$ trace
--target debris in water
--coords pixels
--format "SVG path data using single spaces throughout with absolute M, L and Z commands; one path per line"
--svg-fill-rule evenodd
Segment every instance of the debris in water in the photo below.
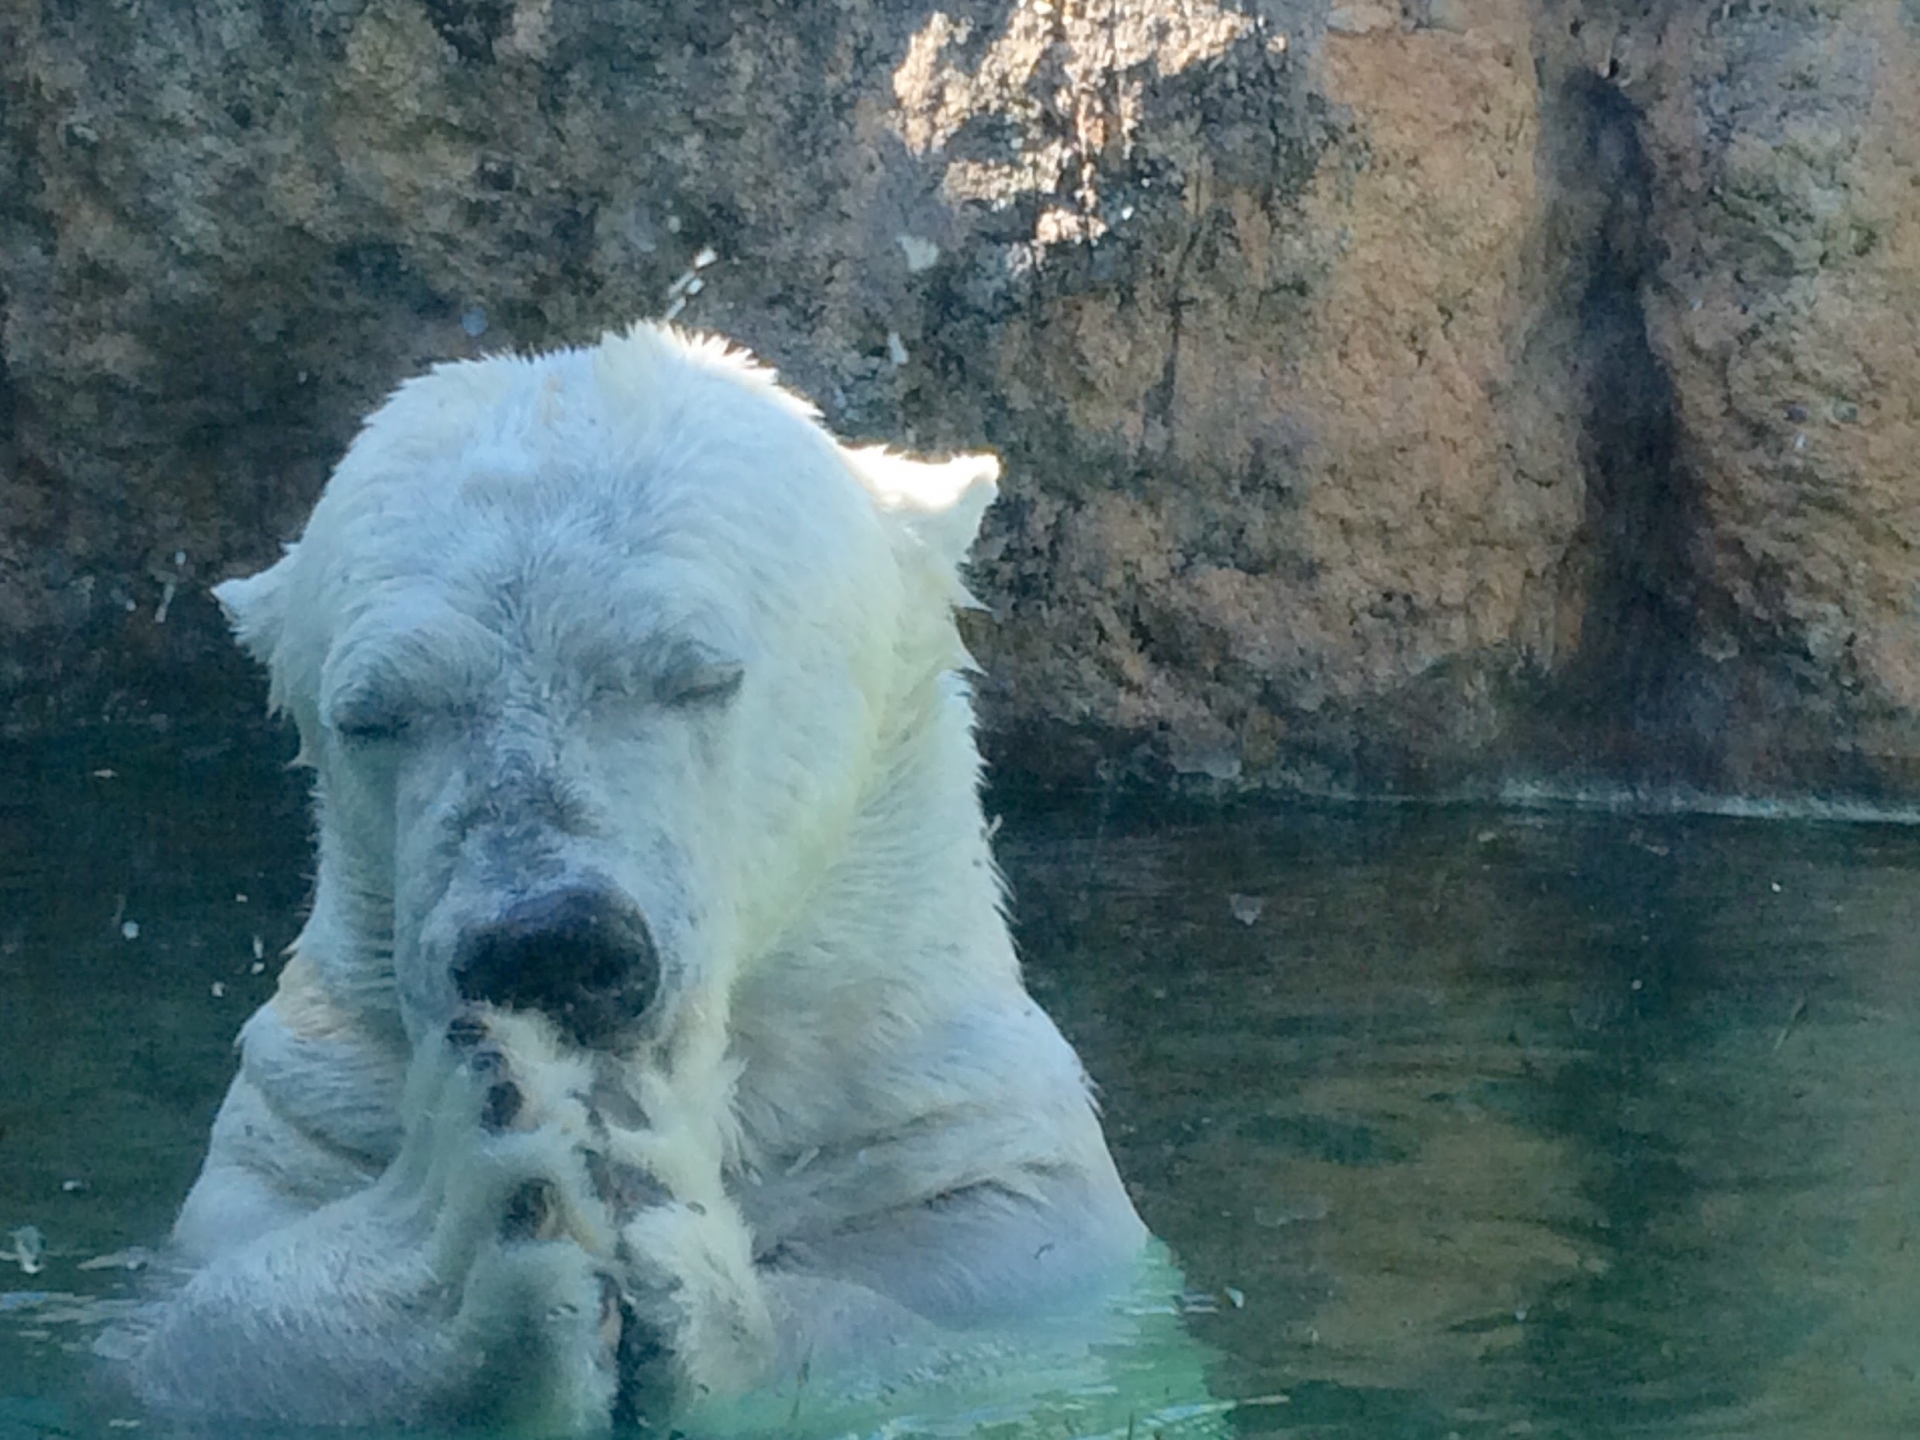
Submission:
M 1807 1007 L 1807 996 L 1803 994 L 1796 999 L 1783 1026 L 1776 1037 L 1773 1048 L 1776 1052 L 1783 1046 L 1797 1021 L 1803 1016 Z
M 217 999 L 224 998 L 225 992 L 225 987 L 223 982 L 216 981 L 212 983 L 210 988 L 212 997 Z
M 85 1191 L 88 1187 L 84 1180 L 76 1178 L 69 1178 L 61 1182 L 62 1193 L 73 1194 Z
M 1280 1228 L 1288 1225 L 1325 1219 L 1331 1212 L 1330 1202 L 1321 1196 L 1306 1196 L 1292 1202 L 1273 1206 L 1255 1206 L 1253 1212 L 1254 1223 L 1265 1228 Z
M 251 942 L 253 956 L 257 961 L 264 959 L 264 944 L 261 935 L 255 934 Z
M 1228 896 L 1229 907 L 1233 917 L 1244 926 L 1251 926 L 1259 920 L 1263 912 L 1264 902 L 1262 897 L 1234 893 Z
M 84 1271 L 117 1270 L 137 1271 L 147 1267 L 152 1261 L 152 1252 L 144 1247 L 134 1246 L 93 1257 L 78 1264 L 77 1269 Z
M 11 1255 L 0 1257 L 13 1259 L 25 1275 L 33 1275 L 42 1271 L 46 1245 L 44 1236 L 37 1226 L 30 1224 L 15 1228 L 10 1235 L 12 1247 Z
M 888 355 L 893 367 L 898 368 L 907 364 L 909 356 L 903 341 L 897 331 L 889 331 L 886 338 Z
M 133 920 L 125 920 L 120 927 L 120 932 L 123 938 L 128 941 L 136 940 L 140 933 L 140 926 L 138 922 Z

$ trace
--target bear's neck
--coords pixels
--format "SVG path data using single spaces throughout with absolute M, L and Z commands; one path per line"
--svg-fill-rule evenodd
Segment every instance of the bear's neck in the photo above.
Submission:
M 293 948 L 311 966 L 328 999 L 368 1034 L 388 1046 L 405 1044 L 394 967 L 394 909 L 390 868 L 368 863 L 351 844 L 332 832 L 321 816 L 317 825 L 319 854 L 314 900 L 305 925 Z
M 735 1058 L 745 1066 L 740 1091 L 742 1119 L 770 1149 L 806 1146 L 807 1112 L 841 1103 L 871 1110 L 889 1103 L 875 1081 L 906 1053 L 939 1045 L 941 1033 L 982 1010 L 1022 1002 L 1019 975 L 977 790 L 979 764 L 971 733 L 971 713 L 963 692 L 949 679 L 920 724 L 900 734 L 846 831 L 845 845 L 821 867 L 791 921 L 773 943 L 745 960 L 730 1005 Z M 903 1095 L 897 1098 L 911 1110 L 923 1103 Z

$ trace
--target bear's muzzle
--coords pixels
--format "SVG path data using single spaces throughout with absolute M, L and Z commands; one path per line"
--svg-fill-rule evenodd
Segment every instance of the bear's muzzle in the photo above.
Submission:
M 458 941 L 452 975 L 461 997 L 506 1008 L 542 1012 L 582 1046 L 599 1047 L 631 1030 L 657 997 L 660 981 L 659 955 L 644 916 L 628 900 L 608 888 L 577 885 L 537 895 L 517 903 L 492 922 L 468 931 Z

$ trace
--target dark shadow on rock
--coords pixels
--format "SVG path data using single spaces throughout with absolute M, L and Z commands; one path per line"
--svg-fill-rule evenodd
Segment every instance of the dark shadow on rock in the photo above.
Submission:
M 1580 359 L 1586 407 L 1582 454 L 1586 477 L 1591 576 L 1578 656 L 1570 670 L 1568 688 L 1598 754 L 1654 783 L 1709 780 L 1715 759 L 1698 724 L 1695 670 L 1693 543 L 1699 525 L 1695 490 L 1680 458 L 1674 390 L 1649 341 L 1642 297 L 1658 263 L 1660 242 L 1652 226 L 1652 173 L 1638 136 L 1633 106 L 1620 89 L 1587 72 L 1579 72 L 1562 108 L 1582 129 L 1576 154 L 1586 185 L 1603 198 L 1590 276 L 1579 302 Z

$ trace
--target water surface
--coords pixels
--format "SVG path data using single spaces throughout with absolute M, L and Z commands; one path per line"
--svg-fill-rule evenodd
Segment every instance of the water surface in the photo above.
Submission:
M 1142 1212 L 1186 1267 L 1188 1326 L 1211 1352 L 1210 1388 L 1220 1399 L 1259 1398 L 1220 1422 L 1238 1434 L 1318 1437 L 1911 1436 L 1920 1432 L 1920 1002 L 1920 830 L 1890 826 L 1453 808 L 1316 808 L 1206 816 L 1093 806 L 1009 817 L 1000 835 L 1030 979 L 1099 1080 L 1112 1143 Z M 89 1316 L 132 1293 L 135 1273 L 103 1259 L 158 1240 L 195 1170 L 241 1020 L 265 997 L 311 881 L 303 802 L 282 735 L 102 729 L 50 742 L 0 744 L 0 1252 L 17 1226 L 37 1226 L 48 1246 L 39 1274 L 0 1260 L 0 1438 L 92 1432 L 71 1401 L 88 1388 Z

